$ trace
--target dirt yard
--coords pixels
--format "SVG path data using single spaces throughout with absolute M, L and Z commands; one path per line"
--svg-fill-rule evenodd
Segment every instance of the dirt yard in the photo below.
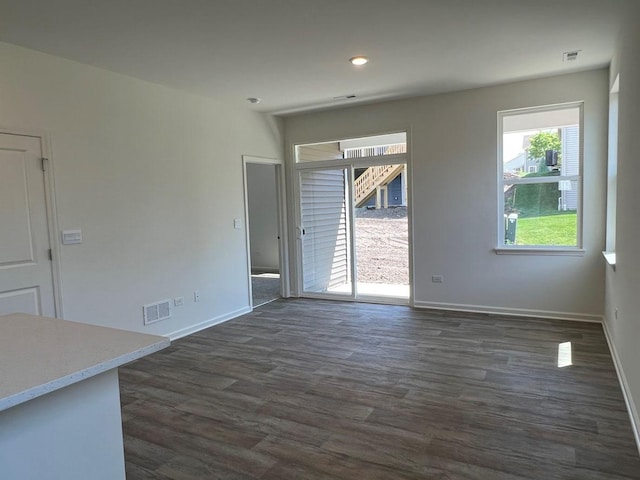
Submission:
M 389 209 L 371 210 L 364 208 L 356 209 L 355 220 L 356 239 L 357 271 L 359 282 L 384 284 L 409 285 L 408 260 L 408 223 L 406 207 L 398 207 Z

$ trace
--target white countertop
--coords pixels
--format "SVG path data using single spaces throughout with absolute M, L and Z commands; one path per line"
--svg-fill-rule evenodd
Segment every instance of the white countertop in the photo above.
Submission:
M 169 346 L 170 342 L 166 337 L 145 334 L 26 314 L 0 315 L 0 412 L 19 404 L 109 370 Z

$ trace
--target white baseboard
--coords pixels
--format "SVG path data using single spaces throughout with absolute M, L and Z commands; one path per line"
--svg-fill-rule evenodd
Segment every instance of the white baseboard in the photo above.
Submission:
M 565 320 L 596 323 L 602 323 L 603 319 L 602 315 L 597 315 L 568 312 L 561 312 L 541 310 L 510 308 L 476 305 L 454 304 L 435 302 L 428 302 L 416 300 L 414 303 L 414 307 L 418 308 L 459 311 L 475 313 L 484 313 L 515 316 Z
M 251 312 L 252 308 L 248 306 L 205 321 L 173 332 L 166 335 L 173 341 L 188 335 L 227 321 L 231 320 L 240 316 Z
M 603 327 L 604 333 L 609 347 L 623 395 L 629 416 L 631 421 L 631 425 L 637 448 L 640 454 L 640 419 L 632 397 L 630 389 L 618 354 L 608 329 L 607 322 L 603 321 Z

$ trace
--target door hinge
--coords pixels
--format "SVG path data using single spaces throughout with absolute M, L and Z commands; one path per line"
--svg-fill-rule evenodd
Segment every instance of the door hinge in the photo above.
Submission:
M 43 157 L 42 159 L 41 157 L 41 167 L 43 171 L 45 171 L 47 170 L 48 158 Z
M 52 261 L 53 260 L 52 249 L 48 249 L 48 257 L 49 261 Z

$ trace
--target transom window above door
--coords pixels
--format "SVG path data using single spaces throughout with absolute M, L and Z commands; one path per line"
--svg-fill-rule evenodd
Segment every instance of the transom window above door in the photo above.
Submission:
M 309 144 L 296 146 L 296 162 L 299 163 L 325 161 L 330 160 L 364 158 L 386 156 L 403 155 L 403 160 L 406 153 L 406 132 L 396 133 L 342 140 L 338 141 Z

